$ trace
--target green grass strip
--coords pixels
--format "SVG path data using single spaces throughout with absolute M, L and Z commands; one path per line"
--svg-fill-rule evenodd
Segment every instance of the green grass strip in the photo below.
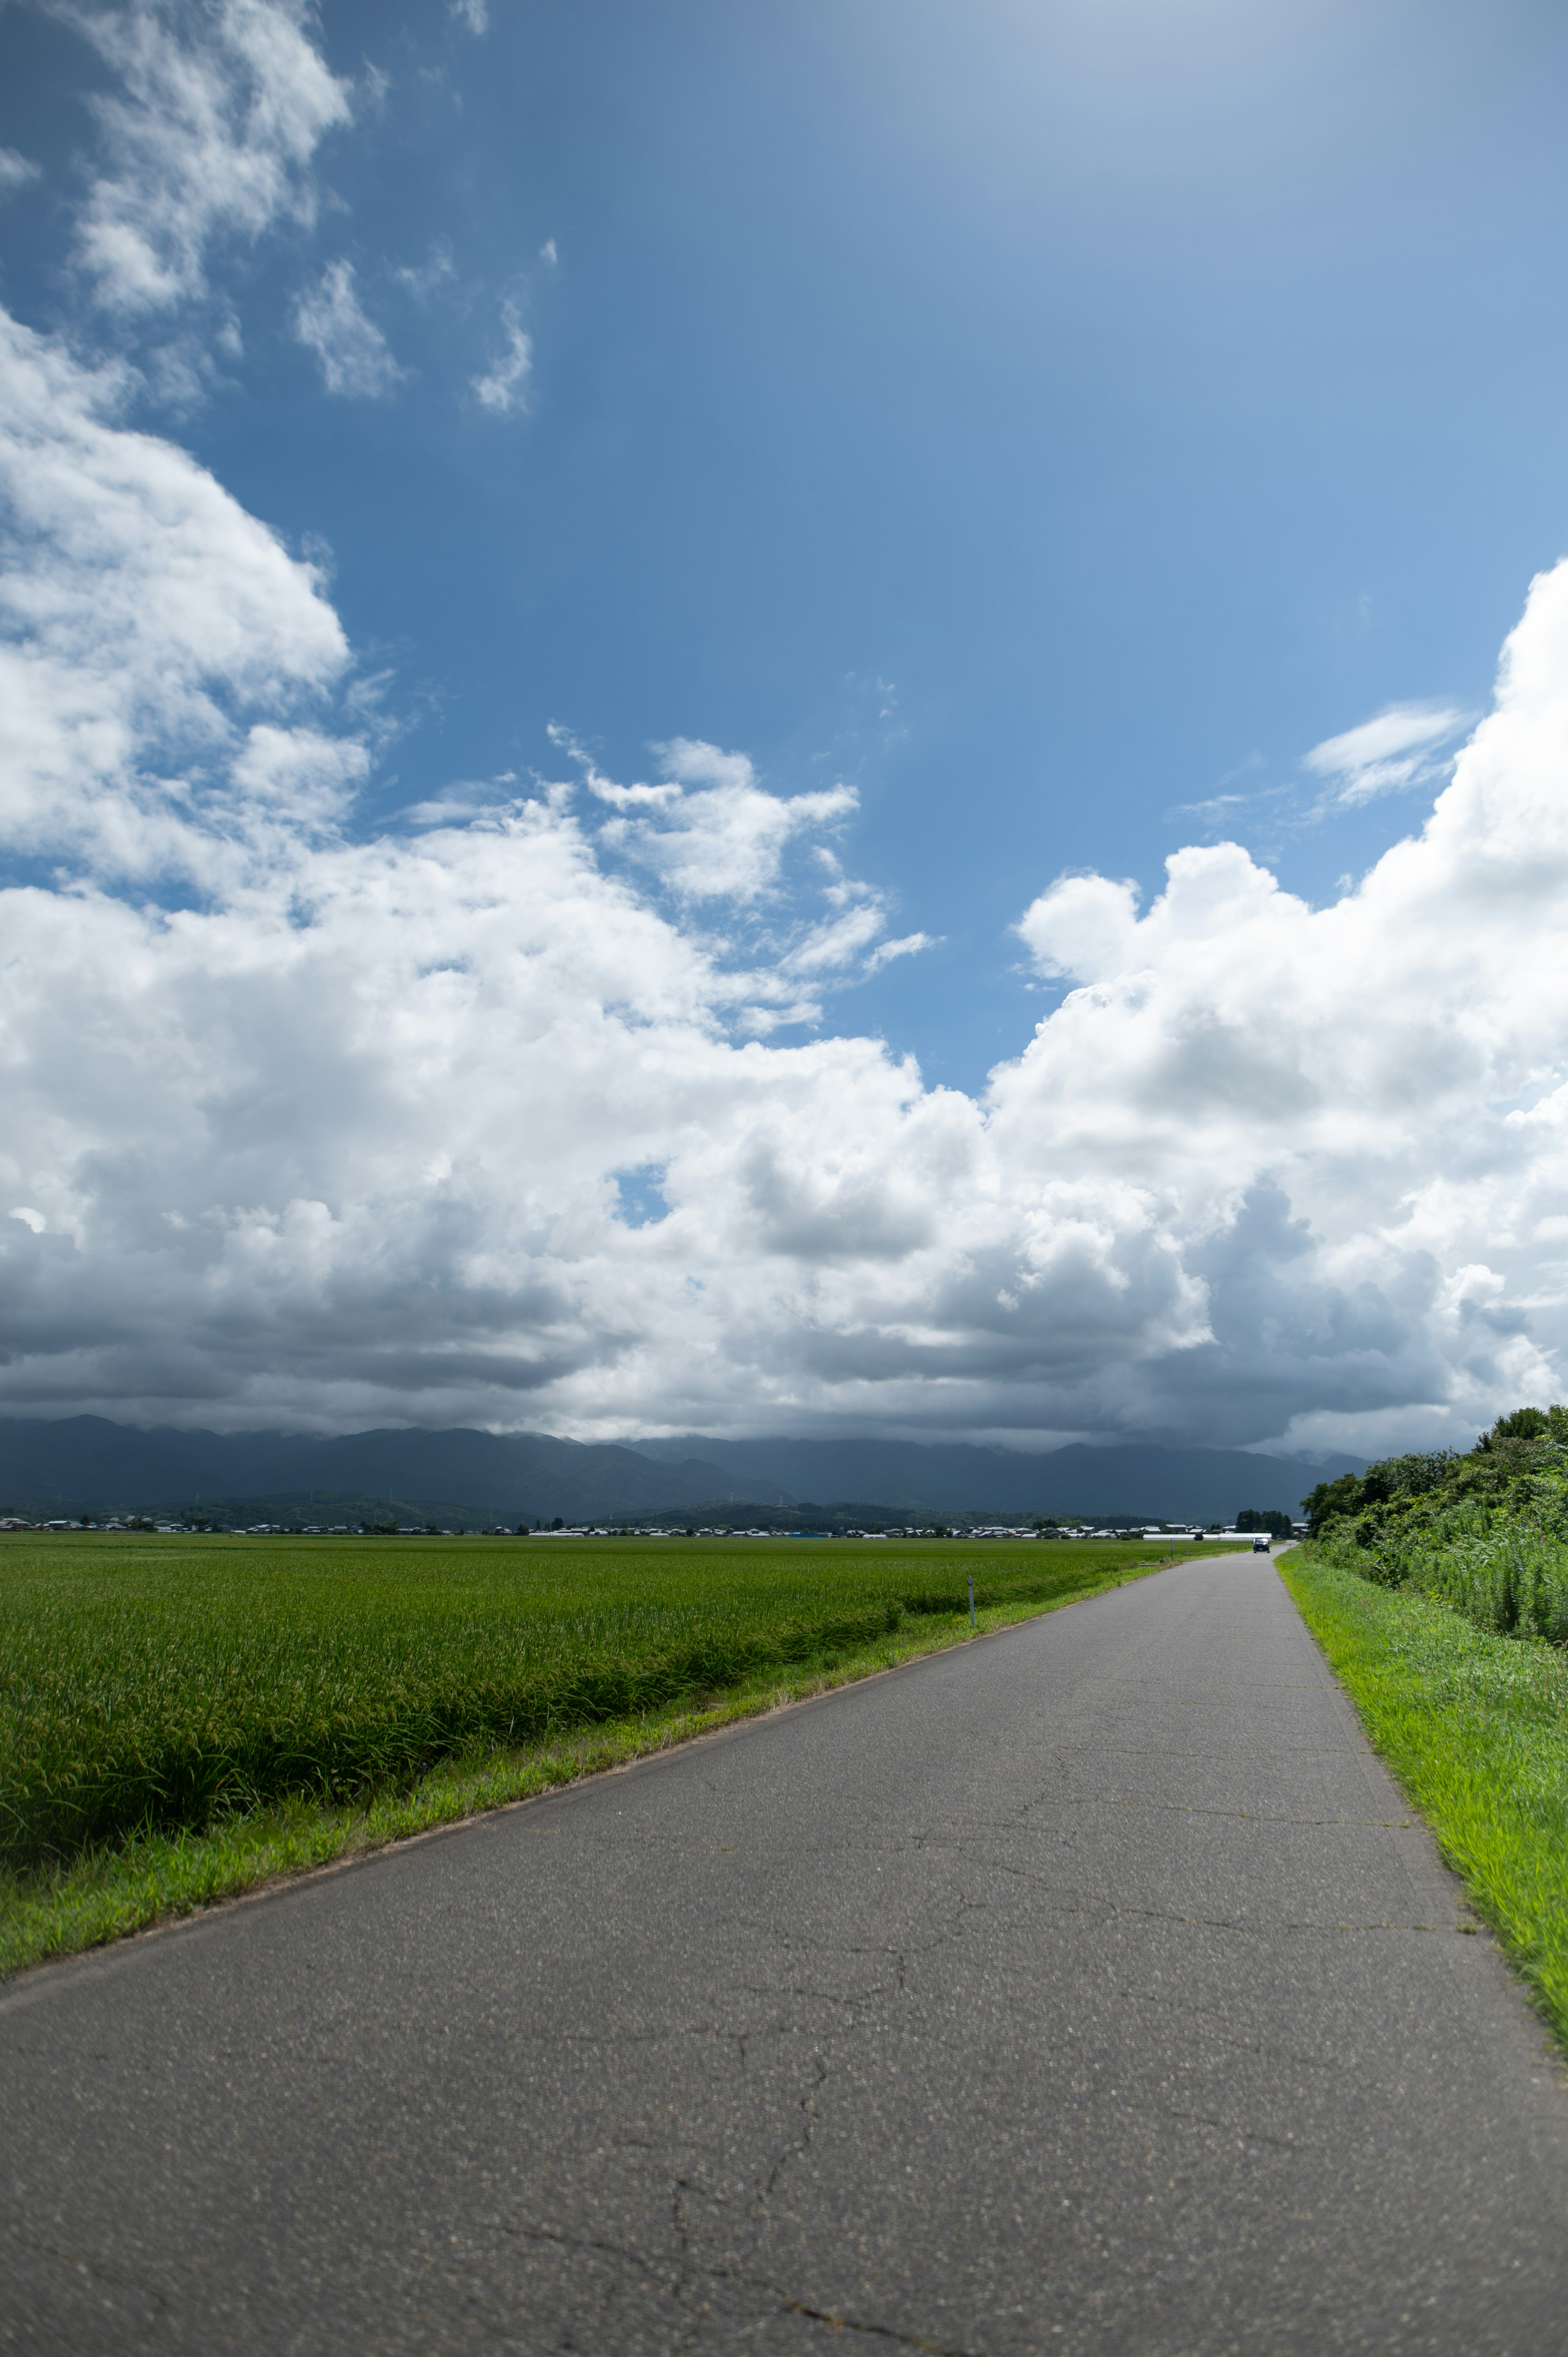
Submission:
M 0 1870 L 0 1977 L 117 1939 L 290 1876 L 298 1875 L 556 1788 L 965 1641 L 972 1634 L 967 1613 L 923 1615 L 879 1641 L 834 1653 L 692 1702 L 596 1724 L 550 1741 L 479 1750 L 438 1763 L 413 1789 L 387 1789 L 365 1803 L 337 1805 L 302 1796 L 219 1816 L 199 1830 L 141 1833 L 52 1867 L 28 1872 Z M 979 1633 L 1004 1628 L 1151 1575 L 1161 1563 L 1139 1560 L 1075 1584 L 1070 1593 L 982 1608 L 976 1615 Z
M 1380 1587 L 1300 1549 L 1283 1559 L 1281 1573 L 1310 1631 L 1354 1703 L 1369 1739 L 1431 1828 L 1443 1854 L 1462 1877 L 1477 1911 L 1491 1924 L 1563 2045 L 1568 2049 L 1568 1653 L 1539 1640 L 1505 1637 L 1479 1629 L 1442 1604 L 1412 1591 Z

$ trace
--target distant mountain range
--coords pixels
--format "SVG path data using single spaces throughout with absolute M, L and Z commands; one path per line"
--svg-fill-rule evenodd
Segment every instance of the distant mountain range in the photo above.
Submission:
M 283 1501 L 301 1520 L 341 1521 L 377 1512 L 391 1518 L 471 1522 L 628 1517 L 727 1493 L 774 1498 L 771 1485 L 755 1491 L 714 1462 L 655 1461 L 628 1448 L 579 1443 L 541 1435 L 494 1436 L 481 1431 L 381 1429 L 325 1439 L 270 1433 L 228 1436 L 168 1428 L 139 1430 L 91 1415 L 60 1420 L 0 1419 L 0 1510 L 27 1514 L 197 1510 L 236 1520 L 242 1506 L 261 1520 L 266 1502 Z
M 1104 1448 L 1074 1445 L 1040 1454 L 956 1444 L 776 1438 L 734 1441 L 704 1436 L 620 1445 L 579 1443 L 540 1434 L 498 1436 L 473 1429 L 381 1429 L 327 1438 L 131 1427 L 92 1415 L 62 1419 L 0 1419 L 0 1511 L 38 1519 L 58 1514 L 202 1512 L 218 1519 L 347 1522 L 373 1519 L 467 1523 L 676 1518 L 686 1508 L 710 1518 L 725 1505 L 883 1500 L 886 1516 L 1010 1513 L 1213 1521 L 1249 1506 L 1295 1512 L 1313 1484 L 1364 1467 L 1350 1455 L 1281 1456 L 1141 1443 Z
M 704 1435 L 630 1444 L 638 1453 L 664 1461 L 706 1460 L 723 1467 L 736 1494 L 767 1501 L 763 1484 L 772 1480 L 788 1496 L 821 1501 L 876 1499 L 932 1512 L 1036 1512 L 1100 1519 L 1118 1514 L 1172 1520 L 1228 1518 L 1246 1506 L 1298 1512 L 1302 1495 L 1317 1483 L 1364 1468 L 1365 1460 L 1341 1454 L 1302 1457 L 1140 1443 L 1104 1447 L 1073 1444 L 1041 1454 L 959 1444 L 898 1442 L 865 1438 L 725 1440 Z

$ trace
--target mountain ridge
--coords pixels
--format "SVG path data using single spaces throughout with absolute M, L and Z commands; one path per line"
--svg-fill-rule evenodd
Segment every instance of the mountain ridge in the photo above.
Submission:
M 628 1444 L 644 1454 L 708 1458 L 738 1480 L 777 1480 L 798 1499 L 882 1499 L 935 1512 L 993 1510 L 1047 1512 L 1147 1513 L 1151 1519 L 1212 1519 L 1250 1506 L 1296 1512 L 1306 1490 L 1366 1462 L 1337 1451 L 1280 1456 L 1135 1441 L 1100 1447 L 1079 1442 L 1036 1453 L 959 1443 L 925 1443 L 849 1438 L 827 1441 L 773 1438 L 731 1441 L 706 1435 L 686 1435 L 673 1439 Z
M 1095 1448 L 1080 1443 L 1036 1454 L 963 1444 L 765 1437 L 734 1442 L 703 1435 L 623 1444 L 567 1441 L 547 1434 L 495 1435 L 467 1427 L 437 1429 L 383 1427 L 324 1438 L 281 1433 L 228 1435 L 171 1427 L 134 1428 L 96 1415 L 57 1419 L 0 1418 L 0 1511 L 28 1515 L 189 1511 L 224 1501 L 322 1496 L 385 1498 L 391 1510 L 477 1522 L 629 1519 L 718 1502 L 782 1506 L 811 1501 L 884 1499 L 892 1513 L 1036 1512 L 1226 1520 L 1244 1505 L 1297 1512 L 1302 1496 L 1317 1481 L 1363 1468 L 1364 1460 L 1339 1453 L 1295 1457 L 1133 1442 Z

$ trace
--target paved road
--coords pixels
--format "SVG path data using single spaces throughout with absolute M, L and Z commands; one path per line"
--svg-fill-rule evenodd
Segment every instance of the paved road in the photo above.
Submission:
M 0 1998 L 0 2345 L 33 2352 L 1433 2352 L 1559 2357 L 1568 2344 L 1568 2092 L 1497 1955 L 1367 1749 L 1269 1563 L 1249 1555 L 1196 1563 L 656 1761 L 22 1982 Z

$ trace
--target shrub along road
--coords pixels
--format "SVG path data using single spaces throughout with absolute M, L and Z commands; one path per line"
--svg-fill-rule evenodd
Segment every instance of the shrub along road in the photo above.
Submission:
M 627 2352 L 843 2351 L 845 2326 L 889 2348 L 962 2352 L 1397 2350 L 1559 2357 L 1568 2291 L 1568 2093 L 1541 2027 L 1365 1742 L 1270 1565 L 1248 1555 L 1190 1564 L 677 1752 L 16 1983 L 0 1998 L 0 2345 L 43 2352 Z

